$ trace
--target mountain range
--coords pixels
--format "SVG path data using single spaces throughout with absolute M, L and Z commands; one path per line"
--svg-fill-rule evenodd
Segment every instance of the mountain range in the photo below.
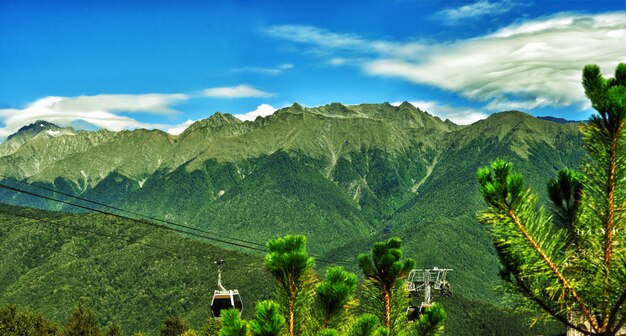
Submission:
M 419 267 L 442 267 L 455 269 L 449 276 L 455 293 L 464 298 L 489 305 L 498 305 L 499 262 L 485 228 L 476 221 L 476 214 L 484 207 L 475 178 L 476 170 L 498 158 L 509 159 L 526 178 L 527 184 L 545 198 L 545 183 L 564 167 L 577 167 L 583 157 L 577 123 L 563 123 L 539 119 L 518 111 L 501 112 L 468 126 L 460 126 L 433 116 L 407 103 L 396 106 L 381 104 L 345 105 L 334 103 L 314 108 L 306 108 L 296 104 L 254 121 L 241 121 L 229 114 L 217 113 L 193 124 L 177 137 L 158 130 L 108 131 L 80 131 L 40 121 L 24 127 L 0 144 L 0 183 L 58 199 L 88 204 L 69 197 L 74 196 L 157 218 L 259 243 L 290 233 L 307 235 L 309 251 L 325 258 L 352 263 L 356 272 L 356 256 L 369 250 L 374 242 L 396 235 L 403 240 L 405 256 L 414 258 Z M 0 203 L 79 213 L 85 209 L 1 188 Z

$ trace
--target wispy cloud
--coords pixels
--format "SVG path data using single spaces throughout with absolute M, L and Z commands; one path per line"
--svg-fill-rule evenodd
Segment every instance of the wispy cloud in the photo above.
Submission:
M 269 27 L 265 31 L 268 35 L 274 37 L 311 45 L 315 47 L 314 53 L 320 55 L 328 56 L 329 55 L 343 52 L 353 57 L 355 52 L 360 54 L 373 55 L 396 55 L 400 57 L 404 57 L 411 58 L 426 50 L 427 45 L 423 43 L 414 41 L 408 42 L 404 42 L 381 40 L 371 40 L 360 36 L 356 34 L 342 33 L 335 33 L 322 28 L 304 25 L 281 25 Z M 333 56 L 329 62 L 334 65 L 339 62 L 343 64 L 349 63 L 349 57 L 344 58 Z
M 394 77 L 419 84 L 432 86 L 457 93 L 473 101 L 484 102 L 490 110 L 499 110 L 514 107 L 531 109 L 550 106 L 555 107 L 569 106 L 588 107 L 580 82 L 582 68 L 589 63 L 598 64 L 606 74 L 611 74 L 618 63 L 624 61 L 626 38 L 626 11 L 593 15 L 568 13 L 530 20 L 505 27 L 491 34 L 480 37 L 446 43 L 426 45 L 415 42 L 406 42 L 371 40 L 352 34 L 339 34 L 312 27 L 300 27 L 299 34 L 296 26 L 273 30 L 286 32 L 274 36 L 309 45 L 314 49 L 322 47 L 327 49 L 326 62 L 335 66 L 348 64 L 345 59 L 361 59 L 357 65 L 367 74 L 374 76 Z
M 202 91 L 202 95 L 207 97 L 216 98 L 265 98 L 272 97 L 273 94 L 255 88 L 247 85 L 240 85 L 232 87 L 219 87 L 206 89 Z
M 456 24 L 473 19 L 479 19 L 488 16 L 497 16 L 506 13 L 519 6 L 519 3 L 509 0 L 492 1 L 484 0 L 456 7 L 447 8 L 443 10 L 439 11 L 434 14 L 434 17 L 443 19 L 445 23 L 452 24 Z
M 262 74 L 271 75 L 279 75 L 285 72 L 294 68 L 293 64 L 285 63 L 273 68 L 261 67 L 250 67 L 250 66 L 232 69 L 230 70 L 233 72 L 237 72 L 241 73 L 245 72 Z
M 448 119 L 458 125 L 467 125 L 483 119 L 487 119 L 488 114 L 472 108 L 464 107 L 457 107 L 445 104 L 435 101 L 427 101 L 422 100 L 418 101 L 409 101 L 409 103 L 423 111 L 427 112 L 444 120 Z M 393 102 L 392 105 L 398 106 L 403 102 Z
M 71 98 L 63 98 L 56 102 L 53 107 L 56 111 L 63 112 L 71 112 L 94 111 L 102 110 L 107 111 L 115 111 L 142 112 L 156 114 L 172 114 L 178 112 L 170 107 L 175 103 L 187 100 L 189 96 L 185 94 L 142 94 L 138 95 L 118 94 L 116 95 L 106 94 L 91 96 L 82 96 Z

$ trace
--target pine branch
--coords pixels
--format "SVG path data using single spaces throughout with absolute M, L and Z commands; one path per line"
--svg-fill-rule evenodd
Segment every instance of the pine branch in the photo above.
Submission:
M 608 325 L 613 325 L 611 324 L 615 321 L 622 306 L 626 301 L 626 285 L 622 290 L 622 292 L 610 313 L 610 318 L 608 322 Z M 616 324 L 616 330 L 620 330 L 619 329 L 626 321 L 626 316 L 623 316 L 621 320 Z
M 547 255 L 544 250 L 540 247 L 532 236 L 528 232 L 525 227 L 520 221 L 511 208 L 508 209 L 508 214 L 529 243 L 533 246 L 534 250 L 538 253 L 543 261 L 547 264 L 554 274 L 565 287 L 576 301 L 588 320 L 597 331 L 599 328 L 598 324 L 591 312 L 582 299 L 553 262 Z
M 516 277 L 516 282 L 519 287 L 524 295 L 537 304 L 551 316 L 568 327 L 587 335 L 593 335 L 587 331 L 582 329 L 576 325 L 571 323 L 567 318 L 567 317 L 560 314 L 551 306 L 539 297 L 535 295 L 525 282 L 520 279 Z

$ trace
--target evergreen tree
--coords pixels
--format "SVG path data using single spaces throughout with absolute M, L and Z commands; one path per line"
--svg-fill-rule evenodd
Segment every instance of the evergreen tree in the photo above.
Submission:
M 239 311 L 235 309 L 228 309 L 222 311 L 220 315 L 221 323 L 220 336 L 246 336 L 248 330 L 246 321 L 242 320 L 239 314 Z
M 298 325 L 296 323 L 296 314 L 302 315 L 306 314 L 305 310 L 314 279 L 312 270 L 314 266 L 314 260 L 306 253 L 306 238 L 303 236 L 295 236 L 289 235 L 282 238 L 271 240 L 267 243 L 267 247 L 268 253 L 265 258 L 265 263 L 268 269 L 275 279 L 279 289 L 280 297 L 285 302 L 287 309 L 287 313 L 288 331 L 290 336 L 295 336 Z
M 179 316 L 175 315 L 171 315 L 166 318 L 164 325 L 160 331 L 160 336 L 179 336 L 189 329 L 185 322 Z
M 351 326 L 349 331 L 348 336 L 371 336 L 375 334 L 377 330 L 380 326 L 379 323 L 379 319 L 375 315 L 371 314 L 364 314 L 357 319 Z
M 583 146 L 589 155 L 582 167 L 582 175 L 565 169 L 547 186 L 552 203 L 553 216 L 536 206 L 537 196 L 525 188 L 522 176 L 512 172 L 511 163 L 500 160 L 478 171 L 478 179 L 483 196 L 489 208 L 479 216 L 479 221 L 490 225 L 492 238 L 504 267 L 503 277 L 539 307 L 568 327 L 588 335 L 615 335 L 626 322 L 626 215 L 626 99 L 626 64 L 618 64 L 614 78 L 604 79 L 596 65 L 586 66 L 583 71 L 583 84 L 586 94 L 599 114 L 593 115 L 582 128 Z
M 61 335 L 64 336 L 101 336 L 100 326 L 93 311 L 92 311 L 81 303 L 79 303 L 69 319 Z
M 415 331 L 415 335 L 420 336 L 438 336 L 444 334 L 444 323 L 446 318 L 446 314 L 442 306 L 438 303 L 434 303 L 431 307 L 426 308 L 425 310 L 414 323 L 413 327 Z
M 276 302 L 269 300 L 264 301 L 257 302 L 254 318 L 253 320 L 249 322 L 249 327 L 250 331 L 253 336 L 278 336 L 280 333 L 285 323 L 285 318 L 280 313 L 280 307 Z
M 120 325 L 116 323 L 113 323 L 109 324 L 105 332 L 105 336 L 123 336 L 123 332 Z
M 45 319 L 41 314 L 35 313 L 28 309 L 17 308 L 16 306 L 11 305 L 0 308 L 0 335 L 11 336 L 31 335 L 34 336 L 52 336 L 57 334 L 58 326 L 54 323 Z
M 220 330 L 221 326 L 219 322 L 214 319 L 216 318 L 210 317 L 207 320 L 207 322 L 200 332 L 200 336 L 215 336 L 219 335 Z
M 402 260 L 401 240 L 397 238 L 391 238 L 385 242 L 375 243 L 371 255 L 365 254 L 360 255 L 358 259 L 358 264 L 366 278 L 371 289 L 375 290 L 378 299 L 382 304 L 382 311 L 379 310 L 380 317 L 384 322 L 388 335 L 394 335 L 399 333 L 392 317 L 392 305 L 397 298 L 403 298 L 402 294 L 397 292 L 402 290 L 402 279 L 406 277 L 415 264 L 413 260 L 409 258 Z
M 340 334 L 336 331 L 338 330 L 330 329 L 324 329 L 320 331 L 319 331 L 317 335 L 318 336 L 337 336 Z
M 315 311 L 320 317 L 320 322 L 319 324 L 321 329 L 330 328 L 338 330 L 343 326 L 347 325 L 347 321 L 349 317 L 349 310 L 357 305 L 354 296 L 357 286 L 357 278 L 355 274 L 346 271 L 341 267 L 332 267 L 327 269 L 325 280 L 319 283 L 316 288 L 316 295 L 315 299 L 316 307 Z

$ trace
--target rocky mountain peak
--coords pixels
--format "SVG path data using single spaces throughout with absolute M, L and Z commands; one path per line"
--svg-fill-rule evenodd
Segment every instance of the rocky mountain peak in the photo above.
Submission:
M 20 128 L 17 132 L 13 134 L 8 136 L 6 140 L 9 140 L 16 137 L 21 136 L 27 137 L 31 138 L 38 134 L 42 132 L 51 130 L 55 131 L 61 128 L 57 125 L 43 120 L 38 120 L 33 123 L 24 126 Z

